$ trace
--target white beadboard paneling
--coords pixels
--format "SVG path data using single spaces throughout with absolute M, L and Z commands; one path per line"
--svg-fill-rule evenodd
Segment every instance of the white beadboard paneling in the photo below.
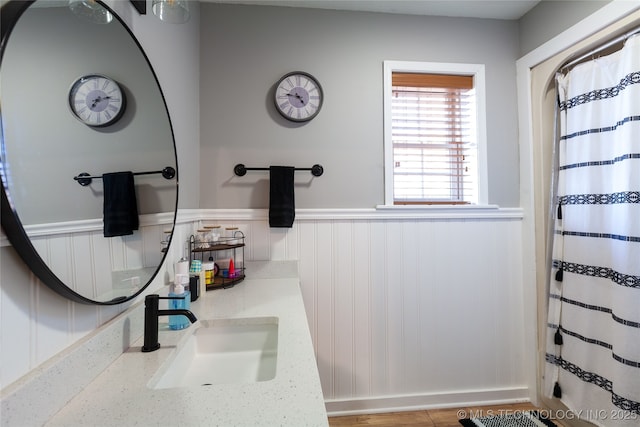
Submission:
M 438 209 L 422 215 L 416 210 L 362 209 L 354 210 L 302 210 L 291 229 L 269 228 L 266 210 L 207 210 L 186 212 L 176 224 L 173 240 L 159 283 L 167 283 L 173 276 L 173 267 L 190 235 L 204 224 L 239 227 L 247 236 L 246 260 L 298 260 L 299 275 L 323 389 L 330 412 L 380 411 L 413 407 L 465 405 L 491 400 L 520 400 L 527 395 L 524 359 L 524 331 L 522 279 L 522 212 L 516 209 L 474 209 L 466 215 Z M 17 357 L 6 364 L 24 372 L 25 364 L 18 358 L 29 352 L 29 370 L 122 310 L 118 307 L 81 308 L 62 299 L 34 280 L 28 300 L 30 323 L 28 345 L 23 340 Z M 75 264 L 92 263 L 92 259 L 114 257 L 113 265 L 129 265 L 153 258 L 163 236 L 161 225 L 150 225 L 143 230 L 141 238 L 122 245 L 104 241 L 100 229 L 76 234 L 71 230 L 48 237 L 38 237 L 36 245 L 53 262 L 58 251 L 75 254 Z M 108 287 L 110 272 L 83 268 L 71 278 L 77 283 L 94 280 L 98 294 Z M 3 283 L 3 325 L 7 325 L 4 306 L 9 314 L 20 315 L 19 305 L 7 304 L 5 287 Z M 2 381 L 16 379 L 3 371 Z M 69 266 L 62 266 L 67 274 L 72 271 Z M 8 328 L 2 327 L 3 339 Z
M 315 227 L 315 223 L 298 223 L 299 250 L 310 255 L 304 259 L 300 259 L 298 263 L 300 280 L 308 285 L 302 286 L 301 290 L 307 313 L 316 313 L 318 310 L 318 263 L 316 262 Z M 317 346 L 318 324 L 316 316 L 308 317 L 309 327 L 317 359 Z
M 376 267 L 371 265 L 371 257 L 370 226 L 368 222 L 357 221 L 351 225 L 351 233 L 353 256 L 352 274 L 358 285 L 353 288 L 353 368 L 352 372 L 353 380 L 353 394 L 358 395 L 369 395 L 371 391 L 371 328 L 369 320 L 371 316 L 371 274 L 377 274 Z M 368 319 L 365 321 L 358 321 L 358 319 Z
M 36 323 L 33 331 L 35 342 L 35 363 L 38 364 L 42 363 L 71 344 L 70 339 L 70 335 L 72 330 L 71 313 L 71 307 L 72 303 L 60 297 L 47 287 L 41 285 L 36 287 L 36 300 L 35 313 Z
M 270 236 L 270 240 L 269 244 L 270 252 L 268 259 L 276 261 L 286 260 L 287 248 L 287 238 L 289 229 L 285 228 L 276 228 L 271 231 Z M 294 228 L 290 229 L 293 230 Z
M 144 252 L 143 237 L 146 233 L 143 227 L 141 232 L 126 236 L 123 240 L 125 244 L 125 270 L 136 269 L 144 267 Z M 155 251 L 160 251 L 160 243 L 159 239 L 156 243 L 156 247 Z
M 71 307 L 71 333 L 69 338 L 71 343 L 75 342 L 91 332 L 100 326 L 99 310 L 97 306 L 74 304 Z
M 270 240 L 271 234 L 267 223 L 261 221 L 252 224 L 250 231 L 247 234 L 247 243 L 250 248 L 247 255 L 250 259 L 261 260 L 270 260 Z
M 53 270 L 56 274 L 63 282 L 71 284 L 72 289 L 76 285 L 73 279 L 72 271 L 73 267 L 73 263 L 68 263 L 68 260 L 73 260 L 72 251 L 73 249 L 72 242 L 68 235 L 57 235 L 48 239 L 46 244 L 47 246 L 48 262 L 53 266 Z
M 451 393 L 473 390 L 521 390 L 523 386 L 521 324 L 520 218 L 515 211 L 493 217 L 471 218 L 386 218 L 378 220 L 370 216 L 370 212 L 339 215 L 337 219 L 329 219 L 323 214 L 296 220 L 296 225 L 286 232 L 297 236 L 297 246 L 286 242 L 286 251 L 298 250 L 301 281 L 325 396 L 332 402 L 347 401 L 352 402 L 391 396 L 444 392 Z M 252 230 L 261 229 L 260 235 L 248 235 L 248 246 L 263 247 L 273 257 L 282 254 L 282 230 L 266 228 L 266 237 L 262 228 L 253 223 Z M 257 214 L 254 222 L 265 223 L 267 219 Z
M 286 261 L 297 260 L 300 258 L 299 253 L 300 240 L 299 235 L 299 226 L 294 221 L 294 226 L 288 231 L 286 231 L 286 252 L 282 260 Z
M 165 230 L 171 230 L 171 226 L 161 225 L 153 225 L 155 226 L 141 227 L 140 231 L 142 236 L 142 246 L 141 250 L 142 262 L 142 267 L 146 267 L 159 265 L 162 259 L 163 254 L 160 249 L 162 245 L 159 243 L 165 239 Z
M 335 325 L 341 320 L 336 318 L 335 312 L 334 281 L 335 276 L 333 235 L 330 222 L 319 222 L 314 224 L 310 224 L 313 229 L 312 239 L 315 244 L 314 250 L 310 253 L 315 257 L 316 269 L 315 291 L 317 300 L 317 310 L 314 314 L 316 324 L 316 343 L 318 368 L 320 373 L 320 377 L 326 379 L 322 383 L 324 395 L 335 395 L 336 377 L 344 374 L 341 370 L 340 359 L 336 360 L 335 339 L 334 341 L 336 327 L 341 328 L 341 324 Z
M 94 260 L 92 256 L 91 241 L 91 235 L 84 233 L 70 236 L 71 245 L 73 249 L 72 270 L 74 289 L 76 292 L 79 288 L 86 289 L 94 289 Z
M 10 253 L 10 257 L 3 261 L 0 301 L 0 334 L 3 348 L 12 351 L 3 351 L 0 380 L 4 386 L 14 381 L 97 328 L 124 310 L 123 306 L 97 306 L 72 303 L 64 299 L 45 286 L 32 274 L 27 269 L 12 248 L 2 248 L 3 254 Z M 33 228 L 32 241 L 34 247 L 45 261 L 50 264 L 58 277 L 74 289 L 90 289 L 91 298 L 106 294 L 112 297 L 112 266 L 141 266 L 145 259 L 158 259 L 161 238 L 166 224 L 149 224 L 152 219 L 165 217 L 160 215 L 141 220 L 142 227 L 138 237 L 128 236 L 124 239 L 104 239 L 100 220 L 100 228 L 93 222 L 82 221 L 60 225 L 44 225 Z M 95 260 L 111 260 L 106 263 Z
M 326 225 L 331 228 L 331 241 L 333 258 L 329 260 L 333 265 L 331 283 L 333 290 L 333 315 L 334 331 L 333 340 L 334 344 L 333 369 L 334 393 L 341 395 L 354 395 L 354 387 L 354 328 L 356 321 L 354 316 L 356 302 L 354 298 L 355 279 L 353 269 L 353 246 L 352 223 L 348 221 L 337 221 Z
M 124 270 L 126 267 L 126 256 L 124 247 L 126 237 L 121 238 L 116 238 L 106 239 L 109 244 L 109 259 L 111 260 L 111 264 L 112 270 L 117 271 Z
M 113 286 L 111 277 L 114 262 L 97 262 L 93 264 L 95 279 L 95 297 L 99 298 L 102 295 L 110 295 Z M 92 256 L 94 260 L 101 260 L 110 259 L 111 249 L 111 244 L 109 240 L 104 238 L 102 231 L 91 231 L 91 237 L 93 254 Z
M 75 289 L 92 289 L 92 295 L 95 288 L 94 261 L 91 248 L 91 236 L 87 233 L 81 233 L 70 238 L 73 249 L 73 273 Z M 98 310 L 95 306 L 71 304 L 72 314 L 72 321 L 71 340 L 75 341 L 95 329 L 100 325 L 99 321 Z
M 0 297 L 0 347 L 2 351 L 2 360 L 0 364 L 0 390 L 17 379 L 32 368 L 35 358 L 35 347 L 33 341 L 35 335 L 33 329 L 36 314 L 34 309 L 33 298 L 34 289 L 33 278 L 12 247 L 0 248 L 0 271 L 2 271 L 2 285 Z
M 387 343 L 387 393 L 397 394 L 402 391 L 405 381 L 405 370 L 403 354 L 405 349 L 404 342 L 404 281 L 402 241 L 401 224 L 396 221 L 386 223 L 385 238 L 385 244 L 387 251 L 385 258 L 376 260 L 376 264 L 387 263 L 385 289 L 386 293 L 384 311 L 387 317 L 386 339 Z
M 520 219 L 512 218 L 397 220 L 300 220 L 300 265 L 303 296 L 314 296 L 307 308 L 314 337 L 325 395 L 331 401 L 347 401 L 419 393 L 456 392 L 471 390 L 521 390 L 524 383 L 522 360 L 522 327 Z M 317 242 L 314 246 L 307 240 L 316 238 Z M 342 237 L 348 235 L 351 241 L 344 241 Z
M 393 266 L 385 261 L 390 251 L 386 243 L 386 225 L 384 221 L 373 221 L 369 224 L 370 230 L 370 252 L 369 263 L 363 268 L 368 268 L 370 272 L 370 289 L 371 309 L 369 318 L 360 320 L 371 330 L 371 380 L 370 395 L 374 396 L 388 394 L 389 383 L 388 366 L 388 354 L 387 350 L 389 346 L 388 338 L 387 293 L 387 282 L 386 278 Z

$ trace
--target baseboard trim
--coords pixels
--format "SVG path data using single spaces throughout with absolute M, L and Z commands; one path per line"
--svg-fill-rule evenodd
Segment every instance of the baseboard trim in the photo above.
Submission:
M 389 396 L 366 398 L 325 400 L 325 406 L 329 417 L 348 415 L 352 415 L 409 411 L 442 408 L 477 406 L 529 402 L 529 389 L 525 387 L 519 388 L 476 390 L 468 391 Z

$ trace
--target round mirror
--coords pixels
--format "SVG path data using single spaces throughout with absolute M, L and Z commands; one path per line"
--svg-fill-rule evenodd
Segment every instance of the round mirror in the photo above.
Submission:
M 125 302 L 135 297 L 152 281 L 164 259 L 174 226 L 177 204 L 177 161 L 173 133 L 167 108 L 156 76 L 138 41 L 118 16 L 101 2 L 86 1 L 103 16 L 108 11 L 114 19 L 99 21 L 89 13 L 77 13 L 68 1 L 39 0 L 35 1 L 10 1 L 2 6 L 0 74 L 1 116 L 0 174 L 2 178 L 2 227 L 13 247 L 41 281 L 63 296 L 78 302 L 109 305 Z

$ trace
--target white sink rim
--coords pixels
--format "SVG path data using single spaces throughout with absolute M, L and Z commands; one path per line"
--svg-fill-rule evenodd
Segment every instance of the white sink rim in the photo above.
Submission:
M 255 383 L 273 380 L 277 374 L 279 317 L 265 316 L 263 317 L 237 318 L 228 318 L 201 320 L 186 332 L 177 345 L 175 350 L 156 372 L 146 386 L 152 389 L 162 389 Z M 239 339 L 239 334 L 245 336 L 244 340 Z

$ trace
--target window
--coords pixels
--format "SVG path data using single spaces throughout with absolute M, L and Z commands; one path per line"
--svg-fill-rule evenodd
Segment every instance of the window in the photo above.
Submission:
M 385 204 L 391 205 L 462 204 L 486 204 L 486 195 L 484 160 L 484 66 L 465 64 L 441 64 L 385 61 Z

